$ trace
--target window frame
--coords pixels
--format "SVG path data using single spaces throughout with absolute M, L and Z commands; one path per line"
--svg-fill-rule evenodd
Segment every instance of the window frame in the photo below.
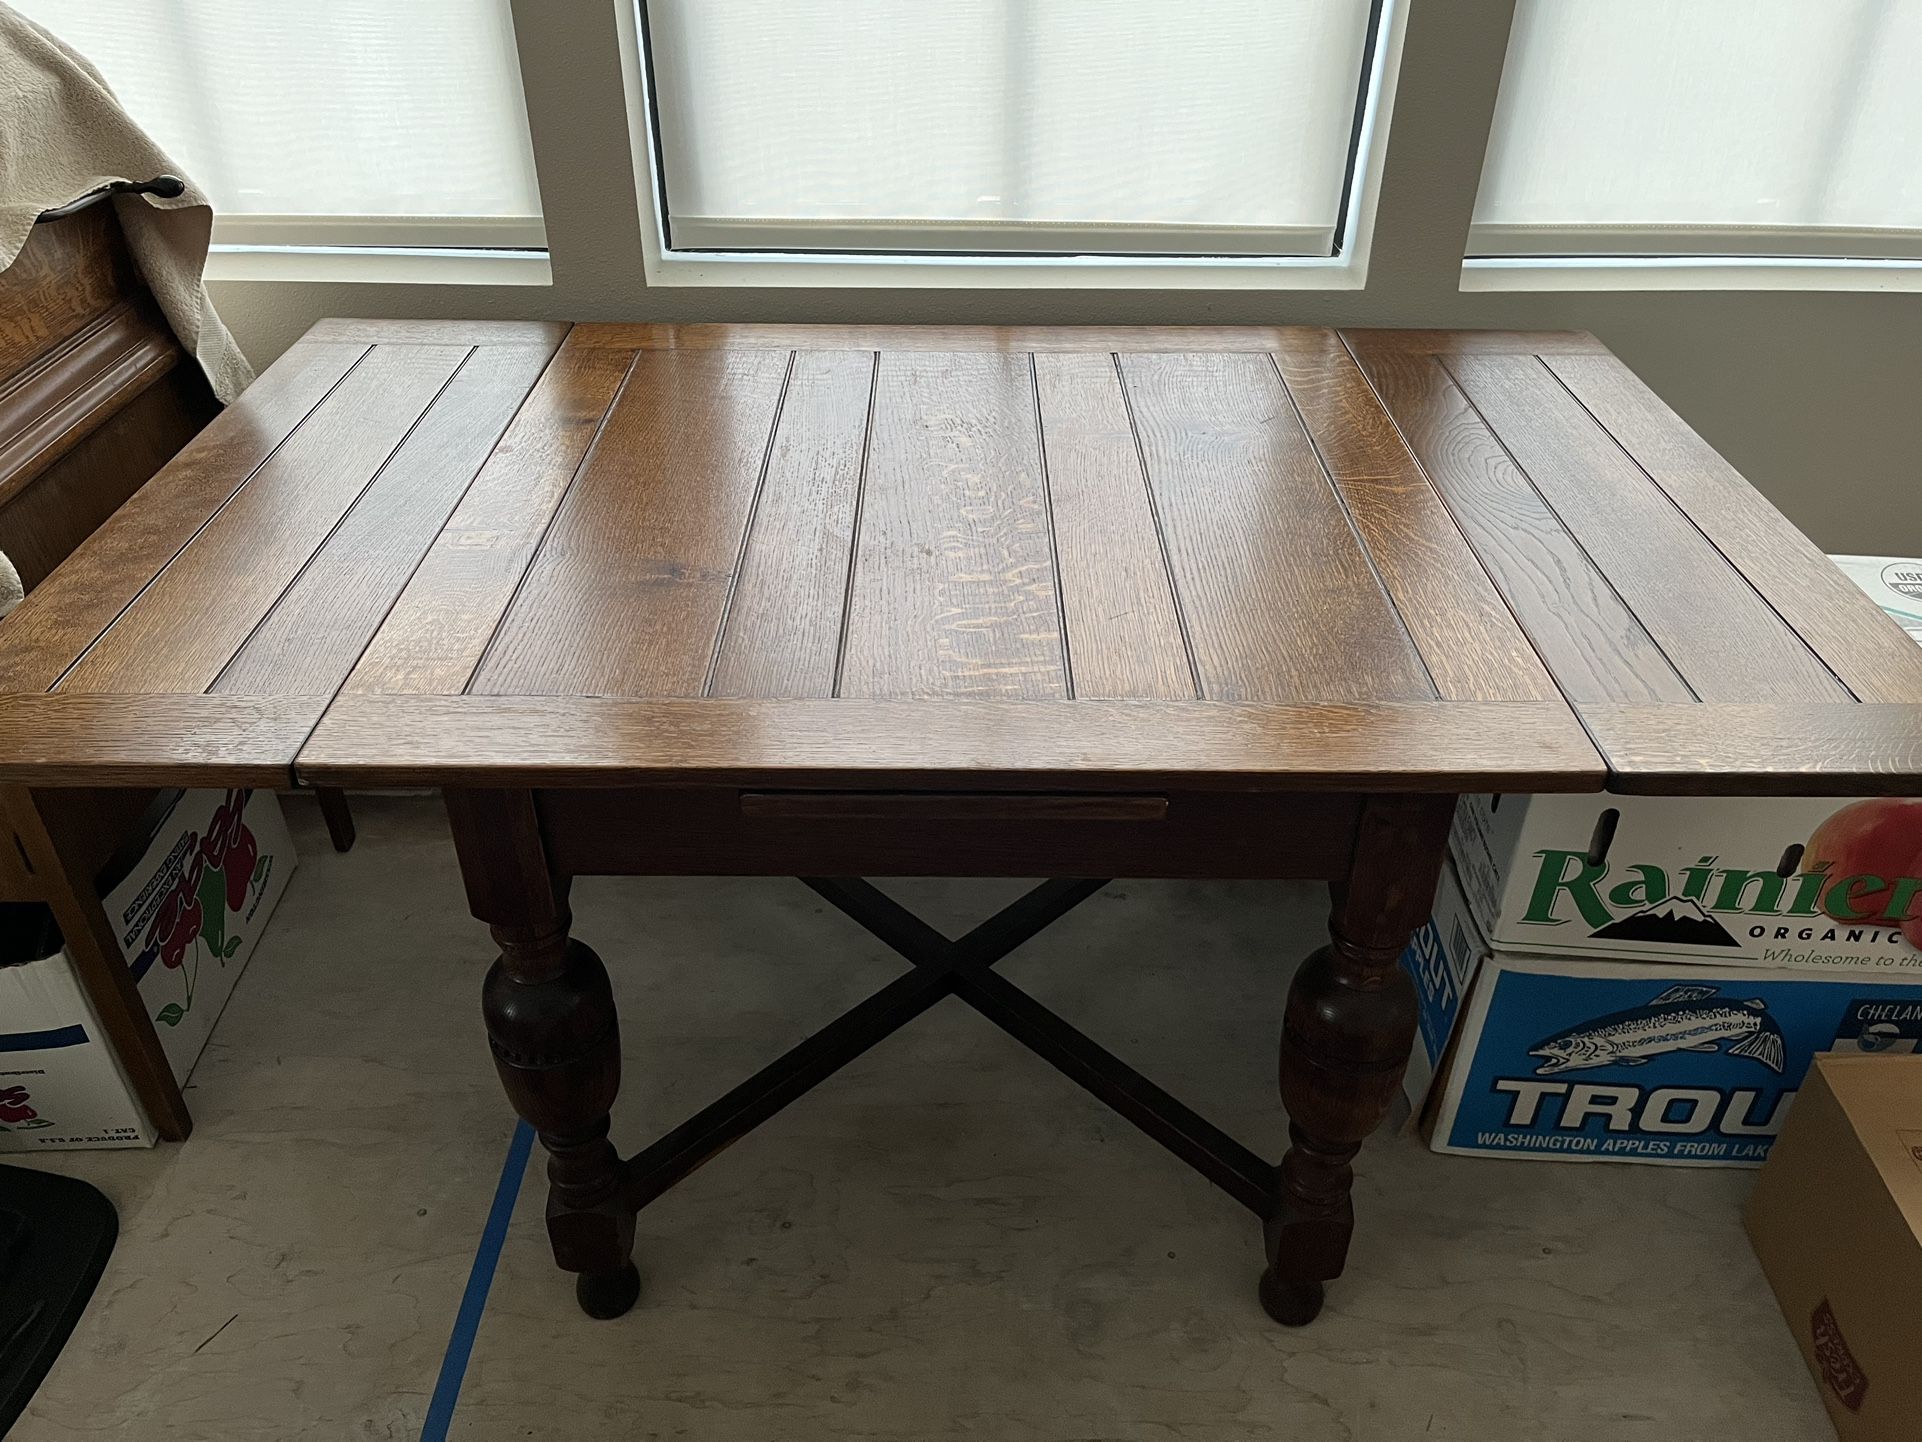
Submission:
M 1100 290 L 1145 288 L 1183 290 L 1363 289 L 1387 147 L 1387 116 L 1392 112 L 1409 0 L 1373 0 L 1332 255 L 969 254 L 689 249 L 671 246 L 651 67 L 645 41 L 645 0 L 614 0 L 647 285 L 651 287 L 741 287 Z

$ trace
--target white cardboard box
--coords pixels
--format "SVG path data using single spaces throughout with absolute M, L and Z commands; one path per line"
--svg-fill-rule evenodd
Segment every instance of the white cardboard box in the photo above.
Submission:
M 1450 846 L 1475 918 L 1495 949 L 1535 954 L 1654 957 L 1724 965 L 1922 972 L 1922 878 L 1922 800 L 1911 798 L 1718 798 L 1516 794 L 1463 797 L 1455 817 Z
M 103 900 L 178 1081 L 187 1080 L 298 861 L 276 799 L 270 791 L 193 790 L 182 793 L 127 876 Z M 151 1146 L 155 1137 L 75 978 L 65 950 L 0 972 L 0 1152 L 60 1147 Z

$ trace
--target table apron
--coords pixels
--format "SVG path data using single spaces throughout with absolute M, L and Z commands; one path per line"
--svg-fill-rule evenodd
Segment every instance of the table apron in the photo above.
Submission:
M 1334 879 L 1344 874 L 1352 854 L 1361 798 L 1347 793 L 1158 792 L 1117 808 L 1114 796 L 1055 793 L 1030 797 L 937 792 L 824 792 L 817 800 L 770 803 L 767 789 L 716 786 L 541 790 L 535 794 L 549 860 L 562 875 L 1088 876 L 1173 879 Z

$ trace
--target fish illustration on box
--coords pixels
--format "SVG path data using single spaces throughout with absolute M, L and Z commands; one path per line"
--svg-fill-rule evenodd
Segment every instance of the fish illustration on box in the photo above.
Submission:
M 1594 1018 L 1537 1043 L 1527 1054 L 1543 1059 L 1534 1074 L 1546 1076 L 1577 1069 L 1641 1065 L 1655 1057 L 1678 1051 L 1718 1053 L 1755 1060 L 1779 1075 L 1784 1071 L 1785 1046 L 1783 1033 L 1761 999 L 1734 1000 L 1723 998 L 1717 985 L 1684 984 L 1670 987 L 1645 1005 Z

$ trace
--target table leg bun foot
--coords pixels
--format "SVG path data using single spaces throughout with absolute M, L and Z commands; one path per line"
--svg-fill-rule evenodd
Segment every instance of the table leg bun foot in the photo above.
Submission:
M 1262 1275 L 1259 1287 L 1260 1301 L 1268 1316 L 1281 1325 L 1293 1327 L 1303 1326 L 1315 1320 L 1323 1307 L 1325 1296 L 1324 1285 L 1320 1281 L 1285 1279 L 1271 1266 Z
M 610 1272 L 583 1272 L 576 1277 L 576 1298 L 581 1309 L 588 1317 L 600 1320 L 610 1320 L 626 1314 L 638 1299 L 641 1284 L 637 1266 L 631 1261 L 620 1269 Z

